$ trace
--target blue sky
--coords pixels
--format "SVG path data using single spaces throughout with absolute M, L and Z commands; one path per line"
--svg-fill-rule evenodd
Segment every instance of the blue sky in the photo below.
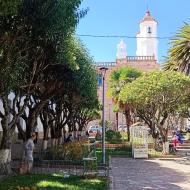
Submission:
M 80 8 L 89 8 L 88 14 L 79 22 L 76 33 L 84 35 L 84 34 L 99 35 L 117 35 L 136 36 L 137 32 L 139 32 L 139 22 L 143 17 L 146 11 L 148 5 L 150 11 L 152 15 L 158 22 L 158 37 L 170 37 L 174 36 L 176 32 L 183 24 L 183 22 L 190 22 L 190 14 L 189 10 L 190 6 L 190 0 L 84 0 Z M 98 62 L 101 61 L 115 61 L 116 55 L 116 47 L 121 38 L 100 38 L 80 37 L 80 38 L 86 46 L 94 60 Z M 161 62 L 167 54 L 167 50 L 169 47 L 169 40 L 165 39 L 163 40 L 159 40 L 158 55 L 159 53 L 159 62 Z M 127 55 L 135 55 L 136 49 L 136 39 L 129 39 L 123 38 L 127 46 Z

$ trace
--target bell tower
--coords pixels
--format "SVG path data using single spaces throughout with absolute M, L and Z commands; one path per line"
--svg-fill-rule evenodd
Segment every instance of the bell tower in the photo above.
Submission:
M 143 20 L 140 21 L 140 31 L 137 35 L 137 48 L 136 55 L 139 56 L 154 56 L 156 61 L 157 59 L 158 61 L 158 48 L 157 31 L 157 24 L 158 24 L 156 20 L 152 17 L 150 12 L 151 11 L 147 10 L 143 19 Z

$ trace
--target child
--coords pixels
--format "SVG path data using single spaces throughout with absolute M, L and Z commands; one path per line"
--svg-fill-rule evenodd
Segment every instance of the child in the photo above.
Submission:
M 175 148 L 176 148 L 178 143 L 178 139 L 177 135 L 174 135 L 172 139 L 172 143 L 174 147 Z

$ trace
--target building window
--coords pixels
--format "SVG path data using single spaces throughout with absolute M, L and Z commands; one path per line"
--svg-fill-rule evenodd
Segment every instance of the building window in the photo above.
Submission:
M 150 35 L 152 33 L 151 28 L 152 27 L 148 27 L 148 31 L 147 31 Z

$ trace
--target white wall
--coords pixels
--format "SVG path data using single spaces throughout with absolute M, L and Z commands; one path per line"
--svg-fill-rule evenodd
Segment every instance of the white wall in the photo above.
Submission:
M 137 35 L 137 48 L 136 55 L 139 56 L 155 56 L 155 59 L 158 60 L 158 42 L 157 38 L 153 38 L 153 37 L 157 37 L 157 22 L 155 21 L 145 21 L 140 23 L 140 31 Z M 151 29 L 151 33 L 148 33 L 148 28 L 150 27 Z

